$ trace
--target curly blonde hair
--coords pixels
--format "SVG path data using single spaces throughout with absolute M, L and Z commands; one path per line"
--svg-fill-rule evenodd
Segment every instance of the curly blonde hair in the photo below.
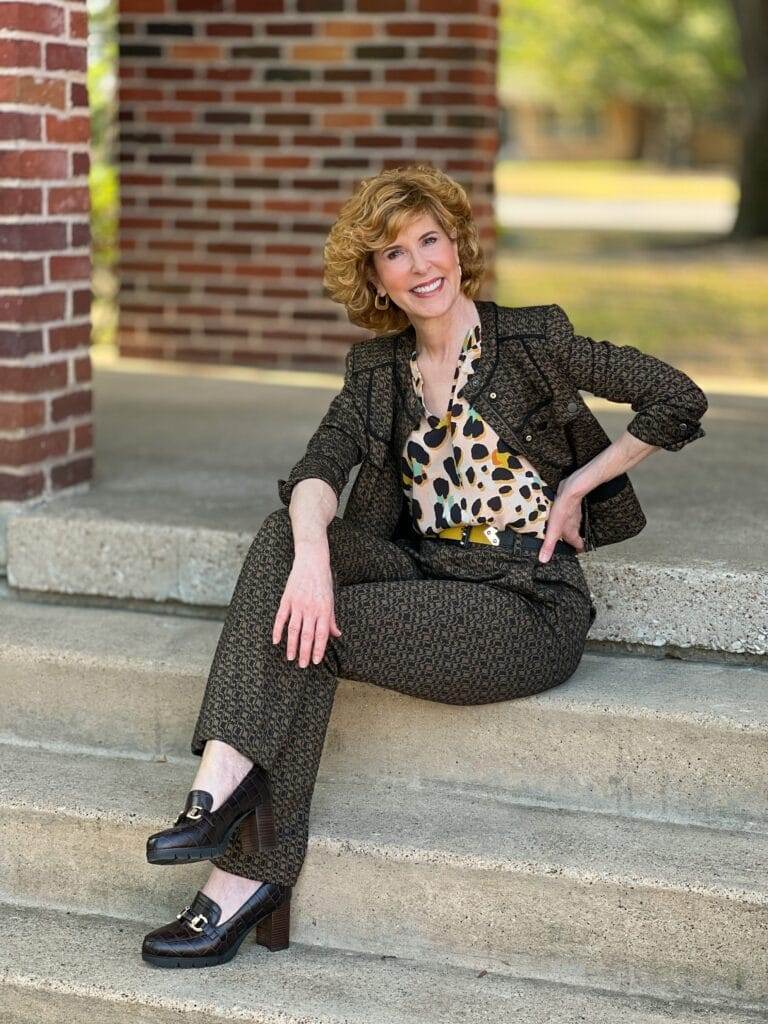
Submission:
M 373 177 L 361 180 L 352 196 L 344 203 L 325 243 L 323 284 L 330 299 L 344 305 L 350 322 L 380 334 L 399 331 L 411 323 L 405 312 L 390 299 L 389 309 L 379 310 L 374 305 L 375 289 L 367 273 L 373 269 L 373 253 L 393 242 L 401 228 L 413 218 L 425 213 L 432 214 L 448 236 L 458 241 L 458 257 L 462 272 L 461 289 L 468 298 L 474 298 L 481 288 L 486 266 L 468 197 L 462 186 L 430 163 L 421 162 L 386 170 Z

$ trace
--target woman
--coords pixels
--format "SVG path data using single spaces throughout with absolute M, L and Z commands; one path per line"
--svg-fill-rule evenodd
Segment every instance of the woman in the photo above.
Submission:
M 287 947 L 291 891 L 305 858 L 312 794 L 338 678 L 363 680 L 426 699 L 470 706 L 521 697 L 560 685 L 577 669 L 596 612 L 577 553 L 635 535 L 646 522 L 625 471 L 661 447 L 674 452 L 704 434 L 698 421 L 708 405 L 703 392 L 681 371 L 636 349 L 577 336 L 560 306 L 508 307 L 475 300 L 485 268 L 467 197 L 459 185 L 430 165 L 418 164 L 365 179 L 342 209 L 325 246 L 325 284 L 353 322 L 377 333 L 347 352 L 344 384 L 287 480 L 277 481 L 283 506 L 266 516 L 244 561 L 223 626 L 190 747 L 202 760 L 176 825 L 148 838 L 147 855 L 152 863 L 173 864 L 210 859 L 214 865 L 207 883 L 175 921 L 146 935 L 142 955 L 153 965 L 175 967 L 209 966 L 231 959 L 249 930 L 270 950 Z M 577 392 L 582 389 L 630 404 L 637 415 L 613 444 Z M 338 500 L 353 467 L 362 464 L 342 517 L 336 516 Z

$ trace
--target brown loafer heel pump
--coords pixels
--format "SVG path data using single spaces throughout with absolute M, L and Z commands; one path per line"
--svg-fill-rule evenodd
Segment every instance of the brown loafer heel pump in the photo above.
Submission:
M 274 817 L 270 788 L 266 772 L 255 764 L 234 791 L 215 811 L 211 810 L 213 799 L 209 792 L 202 790 L 189 791 L 183 812 L 178 816 L 173 827 L 154 834 L 148 838 L 146 856 L 149 863 L 162 864 L 186 863 L 215 858 L 223 854 L 236 830 L 240 827 L 242 847 L 245 852 L 252 853 L 276 848 Z
M 263 882 L 250 898 L 229 918 L 220 926 L 221 907 L 199 890 L 191 905 L 176 916 L 176 920 L 145 935 L 142 947 L 142 959 L 154 966 L 169 968 L 191 968 L 212 966 L 227 962 L 234 957 L 247 934 L 256 926 L 256 942 L 274 952 L 289 947 L 289 927 L 291 887 L 271 882 Z

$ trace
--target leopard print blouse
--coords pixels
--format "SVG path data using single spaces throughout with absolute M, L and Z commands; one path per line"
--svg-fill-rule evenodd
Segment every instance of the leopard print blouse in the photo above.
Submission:
M 507 528 L 543 538 L 545 523 L 556 492 L 539 477 L 537 471 L 523 455 L 509 448 L 468 402 L 461 399 L 463 386 L 478 364 L 481 348 L 481 331 L 478 323 L 466 335 L 456 366 L 451 393 L 446 411 L 440 416 L 427 410 L 424 402 L 422 378 L 417 363 L 417 350 L 413 349 L 410 359 L 412 383 L 423 409 L 422 419 L 407 439 L 401 455 L 402 481 L 414 529 L 423 536 L 433 536 L 449 526 L 461 524 L 492 524 L 500 530 Z

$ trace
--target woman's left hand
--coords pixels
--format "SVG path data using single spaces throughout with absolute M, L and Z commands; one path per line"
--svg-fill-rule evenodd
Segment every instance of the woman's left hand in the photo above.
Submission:
M 580 552 L 585 551 L 585 544 L 579 533 L 582 515 L 581 504 L 581 496 L 575 493 L 569 478 L 565 478 L 559 484 L 554 501 L 550 509 L 546 526 L 544 541 L 538 553 L 538 560 L 542 562 L 548 561 L 558 540 L 563 539 Z

